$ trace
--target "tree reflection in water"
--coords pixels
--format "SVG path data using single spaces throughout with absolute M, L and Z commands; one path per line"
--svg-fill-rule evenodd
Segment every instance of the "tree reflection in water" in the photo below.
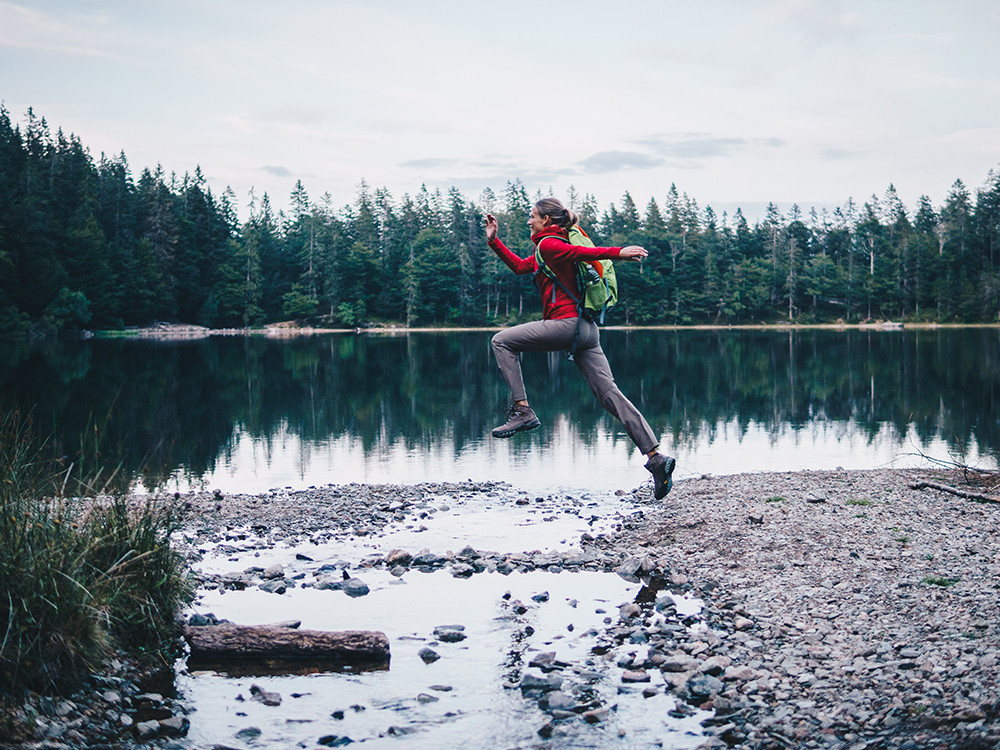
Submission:
M 362 458 L 393 448 L 417 464 L 443 451 L 456 457 L 486 445 L 478 461 L 513 450 L 531 453 L 544 463 L 546 450 L 568 451 L 584 461 L 610 443 L 627 456 L 633 447 L 562 354 L 526 354 L 523 363 L 530 398 L 549 428 L 519 437 L 516 447 L 490 447 L 488 435 L 506 405 L 507 394 L 490 352 L 490 331 L 398 334 L 334 334 L 278 340 L 261 337 L 218 337 L 186 342 L 128 340 L 52 341 L 37 345 L 0 343 L 0 399 L 4 408 L 30 409 L 37 426 L 53 431 L 53 445 L 71 457 L 85 430 L 101 427 L 106 462 L 143 476 L 145 486 L 156 486 L 179 474 L 195 479 L 212 474 L 220 464 L 262 459 L 294 440 L 313 453 L 347 440 Z M 735 450 L 750 431 L 780 437 L 831 424 L 842 434 L 869 441 L 888 433 L 902 453 L 936 443 L 958 458 L 974 453 L 994 466 L 1000 451 L 1000 425 L 995 411 L 1000 384 L 1000 331 L 992 327 L 901 331 L 794 329 L 788 331 L 742 330 L 603 331 L 604 346 L 622 391 L 636 402 L 669 451 L 693 453 L 711 446 L 714 456 Z M 435 480 L 397 465 L 384 481 Z M 248 459 L 239 446 L 248 439 L 260 448 Z M 725 466 L 703 468 L 717 474 L 729 473 Z

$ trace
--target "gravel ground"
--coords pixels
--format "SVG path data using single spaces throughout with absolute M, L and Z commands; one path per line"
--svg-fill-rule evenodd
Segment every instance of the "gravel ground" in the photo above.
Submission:
M 882 470 L 777 473 L 705 478 L 679 483 L 662 508 L 626 529 L 614 542 L 626 549 L 643 546 L 663 569 L 669 569 L 673 585 L 695 590 L 709 605 L 707 616 L 725 634 L 710 650 L 729 664 L 717 708 L 733 727 L 723 738 L 742 747 L 801 747 L 1000 748 L 1000 505 L 974 501 L 934 489 L 911 489 L 923 479 L 972 490 L 959 472 Z
M 617 662 L 623 680 L 672 690 L 686 704 L 715 712 L 705 725 L 706 747 L 775 748 L 1000 748 L 1000 506 L 912 485 L 928 480 L 975 491 L 958 472 L 881 470 L 774 473 L 701 478 L 678 482 L 665 502 L 653 503 L 649 484 L 623 494 L 621 522 L 614 534 L 584 534 L 581 552 L 552 555 L 519 550 L 491 553 L 467 549 L 454 554 L 393 552 L 364 565 L 446 567 L 456 576 L 491 571 L 580 568 L 610 571 L 645 583 L 645 596 L 623 609 L 604 635 L 609 648 L 640 644 Z M 390 524 L 418 524 L 440 507 L 443 495 L 457 503 L 510 502 L 573 506 L 571 498 L 530 498 L 501 482 L 448 485 L 385 486 L 351 485 L 233 496 L 204 493 L 181 496 L 187 527 L 185 546 L 196 561 L 199 545 L 235 543 L 265 546 L 296 539 L 320 542 L 344 535 L 376 536 Z M 128 735 L 139 698 L 118 684 L 117 704 L 107 709 L 108 685 L 101 679 L 66 702 L 27 706 L 39 716 L 42 735 L 20 747 L 98 747 L 82 734 L 95 715 L 102 717 L 104 744 L 118 729 Z M 661 592 L 695 594 L 706 604 L 698 618 L 679 618 Z M 204 587 L 262 585 L 252 577 L 240 581 L 207 577 Z M 558 747 L 558 730 L 549 742 L 541 730 L 541 747 Z M 548 731 L 557 730 L 561 715 L 556 711 Z

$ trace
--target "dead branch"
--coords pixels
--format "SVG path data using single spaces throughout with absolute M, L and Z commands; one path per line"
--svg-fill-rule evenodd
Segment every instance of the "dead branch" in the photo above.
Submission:
M 909 485 L 909 488 L 915 490 L 932 489 L 956 495 L 961 497 L 979 502 L 992 503 L 1000 503 L 1000 498 L 975 492 L 960 489 L 939 483 L 928 481 L 920 481 Z

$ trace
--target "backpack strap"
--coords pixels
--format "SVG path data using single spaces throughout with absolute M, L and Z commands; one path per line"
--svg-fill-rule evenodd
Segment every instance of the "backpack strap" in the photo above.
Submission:
M 539 273 L 543 273 L 555 282 L 556 285 L 573 300 L 582 315 L 585 299 L 583 294 L 578 295 L 569 290 L 561 281 L 556 274 L 545 262 L 540 250 L 540 241 L 535 247 L 535 256 L 537 268 L 533 275 L 533 280 L 536 280 Z M 567 244 L 572 244 L 567 240 L 554 235 L 553 237 Z M 553 286 L 553 302 L 555 290 Z
M 537 275 L 543 273 L 553 280 L 552 301 L 555 302 L 555 285 L 558 285 L 560 289 L 572 299 L 576 305 L 578 314 L 578 321 L 574 337 L 568 352 L 568 360 L 573 361 L 580 333 L 580 323 L 585 316 L 584 305 L 584 295 L 577 296 L 566 287 L 551 268 L 545 263 L 540 250 L 540 241 L 535 247 L 535 255 L 537 268 L 532 278 L 538 286 Z M 572 244 L 567 240 L 558 236 L 553 237 L 567 244 Z

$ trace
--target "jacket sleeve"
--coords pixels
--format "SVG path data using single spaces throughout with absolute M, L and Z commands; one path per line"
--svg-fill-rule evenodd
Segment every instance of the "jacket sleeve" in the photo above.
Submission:
M 533 253 L 529 258 L 522 258 L 514 253 L 506 247 L 498 237 L 488 243 L 489 245 L 497 255 L 514 273 L 520 275 L 532 273 L 536 270 L 535 258 Z
M 620 257 L 621 247 L 589 247 L 569 244 L 565 241 L 554 237 L 545 237 L 540 241 L 538 246 L 547 263 L 561 263 L 579 261 L 586 261 L 610 259 L 616 259 Z

